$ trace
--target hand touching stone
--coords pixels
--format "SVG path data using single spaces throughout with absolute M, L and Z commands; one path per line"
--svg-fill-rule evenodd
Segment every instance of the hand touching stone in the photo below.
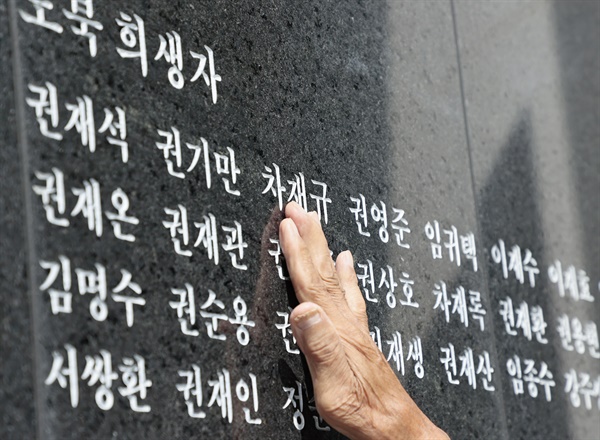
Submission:
M 446 434 L 434 425 L 419 409 L 404 389 L 384 357 L 372 340 L 369 334 L 365 303 L 358 285 L 351 253 L 346 251 L 337 256 L 336 266 L 333 261 L 316 212 L 306 213 L 297 203 L 289 203 L 285 209 L 286 217 L 280 224 L 280 240 L 296 295 L 300 303 L 291 314 L 291 322 L 293 333 L 307 361 L 313 381 L 317 411 L 332 427 L 352 439 L 447 439 Z

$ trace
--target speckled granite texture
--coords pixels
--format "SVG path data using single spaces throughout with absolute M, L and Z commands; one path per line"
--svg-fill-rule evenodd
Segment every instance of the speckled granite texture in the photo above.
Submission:
M 290 284 L 279 277 L 272 254 L 281 214 L 264 176 L 278 168 L 289 198 L 294 179 L 305 176 L 308 209 L 315 209 L 321 182 L 327 183 L 328 221 L 324 228 L 334 254 L 352 249 L 358 269 L 372 263 L 377 302 L 368 302 L 370 324 L 387 356 L 396 331 L 402 336 L 404 375 L 398 374 L 404 386 L 427 415 L 454 438 L 512 439 L 591 438 L 600 431 L 597 399 L 576 409 L 565 389 L 565 374 L 571 369 L 599 376 L 600 363 L 589 354 L 564 351 L 556 322 L 563 314 L 598 324 L 600 313 L 599 231 L 600 6 L 594 2 L 479 3 L 465 0 L 447 1 L 163 1 L 94 1 L 98 54 L 91 58 L 88 39 L 75 35 L 59 1 L 44 16 L 64 27 L 61 34 L 24 21 L 18 10 L 35 14 L 34 4 L 23 0 L 0 0 L 0 228 L 0 351 L 0 439 L 185 439 L 189 438 L 332 439 L 341 435 L 317 430 L 309 406 L 312 388 L 302 357 L 288 352 L 277 325 L 294 300 Z M 119 393 L 120 379 L 113 384 L 114 406 L 103 412 L 94 400 L 98 385 L 79 378 L 79 401 L 73 409 L 68 392 L 56 383 L 45 385 L 53 364 L 53 350 L 66 356 L 65 343 L 77 350 L 80 377 L 88 356 L 110 351 L 115 369 L 125 356 L 142 355 L 152 385 L 145 400 L 152 412 L 136 413 Z M 198 336 L 183 335 L 171 301 L 186 282 L 194 288 L 198 311 L 213 290 L 229 311 L 236 296 L 246 302 L 253 323 L 248 346 L 239 345 L 234 324 L 219 326 L 227 341 L 211 340 L 198 314 Z M 106 215 L 102 237 L 89 230 L 86 219 L 70 215 L 78 199 L 71 190 L 97 180 L 104 211 L 112 210 L 111 195 L 119 187 L 129 196 L 130 213 L 139 219 L 133 244 L 116 238 Z M 124 164 L 119 149 L 97 132 L 97 150 L 92 153 L 74 128 L 66 132 L 71 114 L 66 105 L 88 95 L 99 132 L 105 108 L 126 111 L 129 160 Z M 221 248 L 219 265 L 212 263 L 202 246 L 193 248 L 199 230 L 191 224 L 215 217 L 222 243 L 226 240 L 221 226 L 243 226 L 245 271 L 233 268 L 227 251 Z M 506 365 L 514 355 L 547 363 L 556 383 L 548 403 L 540 386 L 538 396 L 516 395 Z M 499 302 L 506 298 L 544 310 L 547 344 L 506 333 Z M 535 288 L 504 276 L 489 251 L 500 240 L 532 251 L 540 269 Z M 33 186 L 41 184 L 35 172 L 51 172 L 54 167 L 64 173 L 69 228 L 51 225 Z M 70 259 L 72 275 L 72 314 L 52 314 L 41 261 L 59 261 L 59 255 Z M 234 151 L 239 173 L 235 187 L 241 195 L 229 194 L 212 164 L 212 187 L 207 188 L 203 155 L 188 173 L 194 155 L 186 143 L 202 146 L 202 137 L 212 153 Z M 485 329 L 472 317 L 468 328 L 451 309 L 447 323 L 432 291 L 444 281 L 450 300 L 459 286 L 480 293 Z M 48 83 L 57 88 L 60 141 L 42 136 L 34 110 L 24 99 L 34 96 L 28 86 Z M 560 297 L 546 271 L 556 260 L 587 271 L 593 304 Z M 97 263 L 107 270 L 108 317 L 100 323 L 90 316 L 91 294 L 79 295 L 75 268 L 92 269 Z M 139 58 L 121 58 L 120 12 L 145 20 L 148 74 L 143 78 Z M 193 363 L 202 367 L 205 419 L 191 419 L 177 385 Z M 167 31 L 181 36 L 184 88 L 170 85 L 168 62 L 154 58 Z M 124 269 L 131 273 L 147 303 L 134 309 L 135 323 L 127 327 L 124 305 L 110 300 Z M 177 255 L 164 221 L 173 220 L 163 210 L 187 208 L 192 257 Z M 212 392 L 207 382 L 225 369 L 232 375 L 233 419 L 230 424 L 217 407 L 206 407 Z M 183 179 L 169 175 L 157 133 L 174 127 L 181 133 Z M 477 271 L 463 253 L 461 266 L 450 260 L 444 231 L 456 226 L 459 236 L 472 232 L 477 244 Z M 234 384 L 256 375 L 261 425 L 246 424 Z M 191 82 L 199 61 L 189 51 L 206 54 L 205 45 L 213 49 L 219 82 L 216 105 L 202 76 Z M 495 371 L 486 391 L 480 371 L 473 386 L 461 372 L 460 355 L 471 348 L 476 368 L 486 352 Z M 305 429 L 297 431 L 284 387 L 296 387 L 296 381 L 303 383 Z M 370 237 L 360 234 L 350 209 L 361 195 L 366 200 Z M 460 385 L 451 384 L 440 358 L 450 343 L 455 347 Z M 411 231 L 404 236 L 408 248 L 396 245 L 393 208 L 402 209 Z M 384 202 L 388 211 L 388 242 L 384 244 L 370 207 Z M 442 259 L 434 259 L 425 224 L 440 224 Z M 393 268 L 398 303 L 390 308 L 381 276 Z M 409 355 L 409 345 L 419 336 L 423 355 L 423 378 Z M 410 279 L 418 309 L 399 304 L 407 285 L 399 280 Z

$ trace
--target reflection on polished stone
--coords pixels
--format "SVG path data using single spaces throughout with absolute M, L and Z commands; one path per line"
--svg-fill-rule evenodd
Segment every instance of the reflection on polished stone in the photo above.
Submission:
M 290 199 L 318 213 L 333 254 L 352 249 L 370 320 L 371 335 L 414 400 L 430 418 L 453 438 L 592 438 L 598 431 L 598 321 L 599 311 L 598 154 L 598 5 L 591 2 L 482 3 L 353 1 L 347 2 L 220 2 L 208 4 L 130 1 L 80 2 L 63 11 L 57 2 L 5 2 L 0 5 L 0 166 L 3 187 L 0 193 L 2 316 L 1 438 L 342 438 L 318 416 L 307 366 L 289 328 L 289 312 L 297 304 L 277 235 L 283 207 Z

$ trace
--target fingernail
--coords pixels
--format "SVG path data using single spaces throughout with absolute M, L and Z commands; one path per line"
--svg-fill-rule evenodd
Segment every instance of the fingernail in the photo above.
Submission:
M 303 330 L 307 329 L 313 326 L 321 321 L 321 316 L 319 311 L 316 307 L 306 312 L 295 317 L 295 322 L 300 329 Z

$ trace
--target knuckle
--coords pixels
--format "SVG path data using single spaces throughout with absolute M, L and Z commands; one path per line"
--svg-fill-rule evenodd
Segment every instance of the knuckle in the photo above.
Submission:
M 379 350 L 377 346 L 373 340 L 369 339 L 365 345 L 363 345 L 363 350 L 362 352 L 369 364 L 380 366 L 385 365 L 387 366 L 388 364 L 384 354 Z
M 309 354 L 314 361 L 323 366 L 328 366 L 333 364 L 338 356 L 339 344 L 339 340 L 336 338 L 332 338 L 330 334 L 324 334 L 310 341 L 310 345 L 308 348 Z
M 359 356 L 366 360 L 370 364 L 377 365 L 383 359 L 383 355 L 369 335 L 363 337 L 362 331 L 360 334 L 354 334 L 352 341 L 348 341 L 355 349 L 358 352 Z
M 340 390 L 332 390 L 332 392 L 321 395 L 316 401 L 317 412 L 326 419 L 346 420 L 351 419 L 354 415 L 360 411 L 362 405 L 356 389 Z
M 337 291 L 342 294 L 342 290 L 337 277 L 334 272 L 329 272 L 324 274 L 321 274 L 321 278 L 322 282 L 327 290 L 333 293 L 333 292 Z
M 324 295 L 324 287 L 311 283 L 303 287 L 302 291 L 305 296 L 313 300 L 319 305 L 322 305 L 323 301 L 325 300 Z
M 304 294 L 313 299 L 321 306 L 325 307 L 333 301 L 339 301 L 339 299 L 344 297 L 344 293 L 335 275 L 324 275 L 320 274 L 312 280 L 307 280 L 305 285 L 302 288 Z

